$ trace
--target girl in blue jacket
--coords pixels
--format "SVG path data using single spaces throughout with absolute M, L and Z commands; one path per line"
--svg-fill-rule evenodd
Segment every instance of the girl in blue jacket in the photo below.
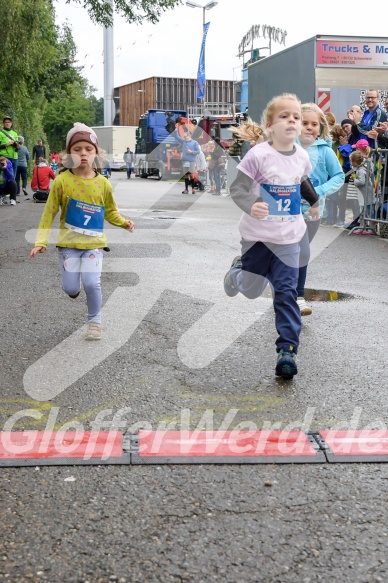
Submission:
M 312 168 L 309 177 L 319 197 L 320 211 L 320 217 L 322 217 L 326 196 L 338 191 L 344 182 L 345 176 L 338 159 L 331 147 L 331 142 L 328 138 L 329 134 L 329 127 L 323 111 L 314 103 L 307 103 L 302 105 L 302 128 L 299 140 L 302 147 L 307 150 Z M 304 298 L 307 267 L 310 255 L 310 243 L 319 228 L 320 221 L 308 221 L 309 215 L 305 215 L 310 207 L 308 202 L 302 200 L 302 213 L 306 216 L 307 230 L 300 246 L 300 264 L 297 290 L 298 296 L 298 303 L 302 316 L 310 315 L 313 311 Z

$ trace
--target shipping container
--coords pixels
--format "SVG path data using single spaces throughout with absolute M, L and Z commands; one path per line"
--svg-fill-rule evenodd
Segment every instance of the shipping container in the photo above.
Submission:
M 106 154 L 106 158 L 109 160 L 112 170 L 125 170 L 125 164 L 123 155 L 128 146 L 134 153 L 136 142 L 136 130 L 137 126 L 97 126 L 92 128 L 95 131 L 98 138 L 100 148 L 104 150 Z

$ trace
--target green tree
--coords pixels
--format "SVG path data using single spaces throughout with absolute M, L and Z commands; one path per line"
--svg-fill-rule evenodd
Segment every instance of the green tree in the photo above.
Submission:
M 3 59 L 0 69 L 0 121 L 5 114 L 12 116 L 14 130 L 24 136 L 28 147 L 32 148 L 38 139 L 42 138 L 51 150 L 63 148 L 67 131 L 75 121 L 82 121 L 90 125 L 97 125 L 96 120 L 101 118 L 101 103 L 93 95 L 94 91 L 82 75 L 82 67 L 77 66 L 75 45 L 68 22 L 61 27 L 55 25 L 54 0 L 13 0 L 7 3 L 7 9 L 2 12 L 2 30 L 1 43 Z
M 0 71 L 0 116 L 7 114 L 13 117 L 15 130 L 26 135 L 37 135 L 41 130 L 41 114 L 44 108 L 45 100 L 44 93 L 39 80 L 54 56 L 57 33 L 54 20 L 54 13 L 51 3 L 44 0 L 14 0 L 6 4 L 6 8 L 2 13 L 2 28 L 1 43 L 3 56 Z
M 96 113 L 95 105 L 91 99 L 86 96 L 86 81 L 82 84 L 70 84 L 65 88 L 64 92 L 57 95 L 47 104 L 44 120 L 44 129 L 49 141 L 52 150 L 59 151 L 64 148 L 67 133 L 72 126 L 74 122 L 82 122 L 89 126 L 95 125 Z
M 70 84 L 76 83 L 82 83 L 83 79 L 82 74 L 82 67 L 76 66 L 77 47 L 76 47 L 69 24 L 66 22 L 60 27 L 56 27 L 56 41 L 52 53 L 52 58 L 45 69 L 39 77 L 39 82 L 44 92 L 46 99 L 49 102 L 57 96 L 63 93 L 65 88 Z
M 104 124 L 104 100 L 102 97 L 98 99 L 93 95 L 87 98 L 90 102 L 95 112 L 95 119 L 93 125 L 96 126 L 103 126 Z
M 125 18 L 127 22 L 131 23 L 135 22 L 140 23 L 145 20 L 152 23 L 156 23 L 164 11 L 171 9 L 175 6 L 181 4 L 181 0 L 110 0 L 73 0 L 67 0 L 67 3 L 81 4 L 87 11 L 92 21 L 105 26 L 111 25 L 113 20 L 113 15 L 115 12 Z

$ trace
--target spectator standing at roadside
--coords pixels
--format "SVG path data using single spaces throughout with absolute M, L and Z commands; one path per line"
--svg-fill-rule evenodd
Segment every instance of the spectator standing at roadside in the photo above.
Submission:
M 55 174 L 57 172 L 59 163 L 59 155 L 55 152 L 53 152 L 50 156 L 49 163 Z
M 233 157 L 237 157 L 241 158 L 241 156 L 242 146 L 244 141 L 237 133 L 233 132 L 232 136 L 233 140 L 230 145 L 228 151 L 228 155 Z
M 206 161 L 207 165 L 207 171 L 208 177 L 207 182 L 209 186 L 208 190 L 212 192 L 213 192 L 215 188 L 214 177 L 214 172 L 209 168 L 209 164 L 211 160 L 211 154 L 215 147 L 215 142 L 212 140 L 208 140 L 210 141 L 203 145 L 201 147 L 205 156 Z
M 358 199 L 357 201 L 359 206 L 358 211 L 359 213 L 366 203 L 368 208 L 367 210 L 370 217 L 373 206 L 375 201 L 374 192 L 374 177 L 373 166 L 369 164 L 370 160 L 364 156 L 361 150 L 357 149 L 350 154 L 350 159 L 352 167 L 355 171 L 354 184 L 357 190 Z M 355 218 L 358 218 L 358 214 Z
M 338 210 L 338 198 L 340 189 L 335 192 L 326 196 L 325 203 L 326 217 L 321 220 L 321 224 L 332 225 L 336 224 L 337 220 Z M 335 124 L 330 131 L 330 134 L 332 138 L 332 142 L 331 146 L 333 151 L 336 155 L 342 168 L 343 158 L 338 148 L 341 146 L 341 138 L 346 138 L 346 134 L 344 130 L 340 124 Z
M 126 152 L 124 152 L 123 158 L 126 164 L 127 179 L 130 179 L 131 177 L 133 162 L 133 153 L 130 149 L 130 147 L 127 147 Z
M 228 151 L 229 156 L 227 162 L 227 185 L 228 189 L 235 179 L 237 175 L 237 165 L 251 149 L 253 147 L 264 140 L 264 134 L 262 126 L 252 120 L 249 117 L 245 122 L 241 123 L 237 128 L 228 128 L 233 131 L 233 137 L 241 143 L 240 148 L 240 152 L 238 156 L 234 156 L 231 149 L 233 142 Z
M 26 189 L 27 185 L 28 171 L 28 163 L 30 156 L 29 150 L 24 144 L 24 136 L 18 136 L 18 142 L 20 146 L 18 153 L 18 162 L 16 176 L 17 191 L 17 195 L 21 194 L 20 193 L 20 179 L 22 179 L 22 189 L 25 196 L 29 195 Z
M 351 129 L 361 120 L 362 114 L 361 110 L 359 106 L 353 105 L 348 112 L 349 118 L 346 118 L 341 121 L 341 126 L 345 134 L 344 136 L 339 136 L 340 146 L 339 144 L 337 154 L 345 176 L 345 181 L 338 193 L 338 213 L 337 220 L 333 225 L 341 228 L 345 226 L 345 219 L 347 200 L 348 187 L 350 179 L 349 171 L 351 170 L 350 155 L 353 152 L 352 145 L 357 141 Z
M 381 123 L 387 121 L 387 115 L 379 105 L 380 95 L 378 91 L 374 89 L 369 89 L 366 94 L 366 102 L 367 108 L 359 122 L 352 126 L 352 133 L 356 142 L 360 139 L 367 139 L 371 148 L 375 148 L 375 139 L 370 132 Z
M 39 139 L 37 143 L 33 147 L 32 156 L 35 161 L 36 165 L 38 162 L 40 157 L 41 158 L 46 159 L 46 149 L 41 139 Z
M 337 157 L 328 142 L 329 128 L 324 113 L 315 103 L 304 103 L 302 107 L 302 129 L 299 139 L 301 146 L 306 150 L 313 170 L 308 175 L 319 197 L 320 217 L 322 216 L 326 197 L 338 191 L 344 182 L 344 174 Z M 320 224 L 320 220 L 314 221 L 309 220 L 309 203 L 302 199 L 302 211 L 306 220 L 307 231 L 305 236 L 307 240 L 301 245 L 299 274 L 297 288 L 297 301 L 302 317 L 312 314 L 312 309 L 305 299 L 305 286 L 310 249 L 310 243 L 316 234 Z
M 16 175 L 18 163 L 18 152 L 19 148 L 18 137 L 17 133 L 12 129 L 13 123 L 11 116 L 5 116 L 3 119 L 3 127 L 0 131 L 0 155 L 4 156 L 11 161 L 13 172 L 14 178 Z
M 224 156 L 225 152 L 222 146 L 219 138 L 214 138 L 215 145 L 214 149 L 211 153 L 211 159 L 209 163 L 209 168 L 213 173 L 215 188 L 216 189 L 212 191 L 212 195 L 221 195 L 221 179 L 220 172 L 224 167 L 222 163 L 222 157 Z
M 240 153 L 238 154 L 242 159 L 249 150 L 254 146 L 264 140 L 264 134 L 262 126 L 255 122 L 249 118 L 249 119 L 236 128 L 233 128 L 233 136 L 236 136 L 241 142 Z M 232 156 L 234 155 L 229 148 L 228 154 Z
M 341 126 L 343 133 L 338 133 L 338 140 L 339 144 L 337 146 L 337 155 L 339 158 L 345 174 L 351 167 L 349 159 L 350 154 L 352 151 L 352 146 L 355 142 L 354 137 L 352 133 L 353 122 L 349 119 L 345 119 L 341 121 Z
M 102 163 L 102 175 L 108 179 L 111 177 L 112 171 L 110 163 L 108 159 L 104 159 Z
M 325 115 L 325 117 L 329 127 L 329 130 L 330 132 L 336 123 L 336 119 L 335 115 L 331 112 L 327 112 Z
M 346 118 L 341 121 L 341 127 L 344 132 L 346 140 L 347 141 L 339 139 L 340 143 L 340 144 L 347 143 L 352 143 L 354 142 L 352 134 L 352 128 L 354 123 L 351 118 Z
M 347 116 L 351 121 L 352 119 L 352 123 L 358 123 L 360 122 L 363 115 L 363 113 L 359 105 L 353 105 L 347 112 Z
M 205 190 L 204 181 L 205 183 L 206 178 L 207 164 L 205 156 L 201 148 L 200 151 L 196 158 L 196 171 L 194 174 L 194 183 L 196 188 L 201 191 L 201 192 Z
M 179 124 L 177 122 L 174 128 L 176 128 L 173 134 L 176 139 L 182 146 L 182 168 L 185 173 L 185 188 L 182 192 L 182 194 L 188 194 L 188 188 L 191 184 L 193 195 L 195 192 L 195 188 L 193 184 L 194 173 L 196 164 L 196 158 L 200 151 L 200 148 L 198 142 L 192 138 L 190 132 L 186 132 L 183 139 L 179 134 L 178 131 Z
M 383 149 L 388 149 L 388 120 L 384 122 L 380 122 L 379 126 L 376 126 L 370 133 L 370 137 L 376 140 L 377 138 L 378 146 Z M 388 115 L 388 95 L 385 99 L 384 107 Z

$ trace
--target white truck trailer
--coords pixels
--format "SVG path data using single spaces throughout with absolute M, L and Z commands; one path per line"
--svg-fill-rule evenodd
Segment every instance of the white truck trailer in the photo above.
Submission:
M 128 146 L 134 153 L 136 142 L 136 126 L 96 126 L 92 128 L 95 132 L 99 141 L 99 145 L 106 153 L 106 158 L 109 160 L 112 170 L 121 170 L 125 169 L 125 163 L 123 157 L 123 155 Z

